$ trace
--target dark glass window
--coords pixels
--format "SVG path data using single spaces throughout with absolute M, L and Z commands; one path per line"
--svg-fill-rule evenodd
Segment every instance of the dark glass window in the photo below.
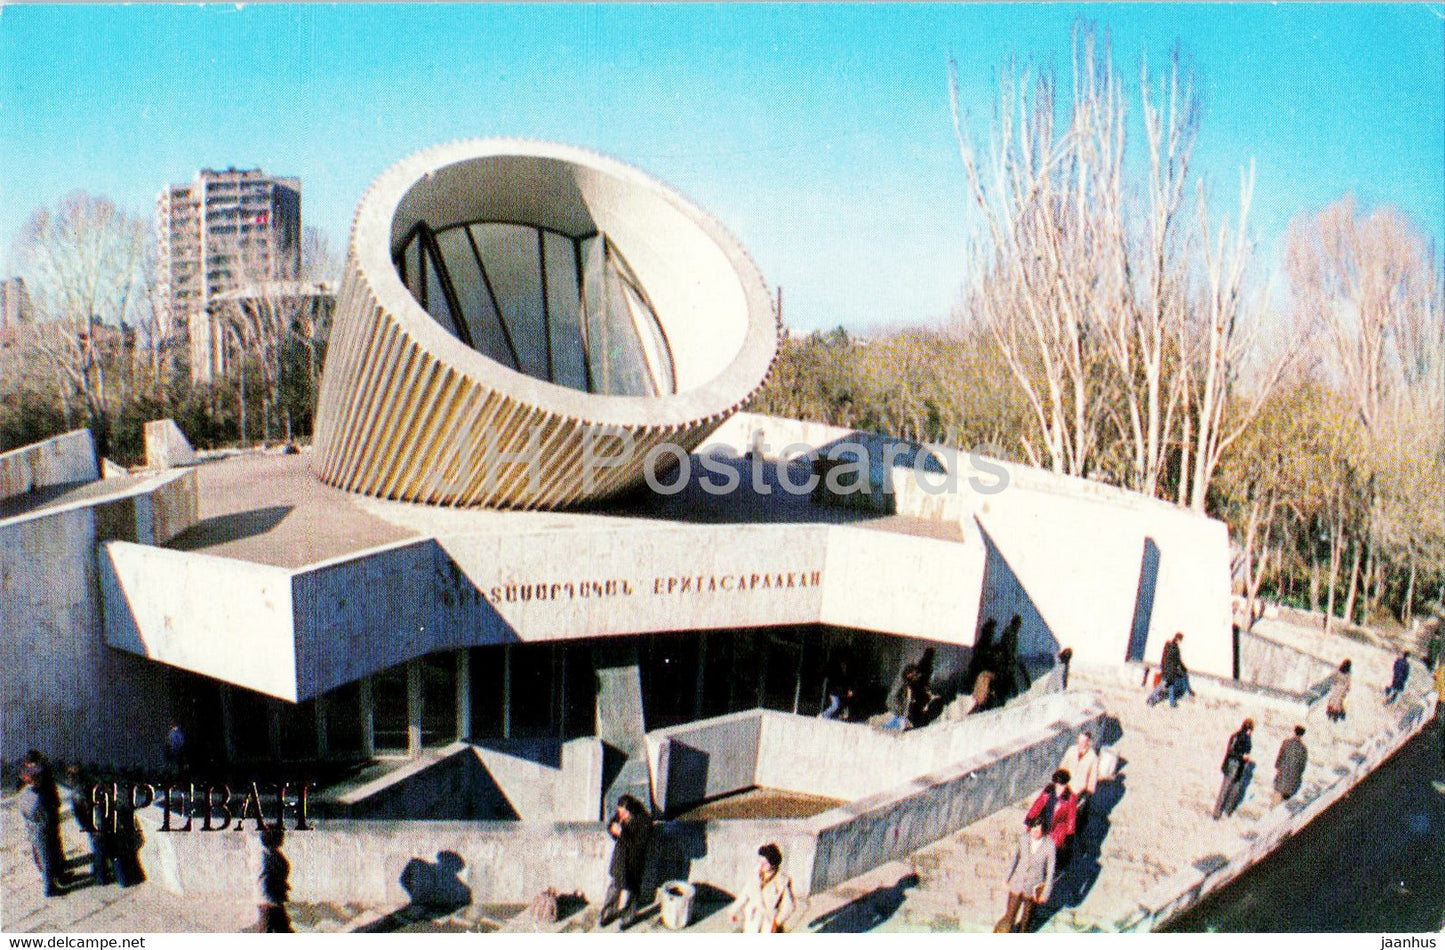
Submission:
M 513 737 L 528 737 L 551 736 L 558 734 L 554 694 L 556 665 L 555 650 L 551 644 L 516 644 L 511 647 L 511 733 Z
M 453 652 L 430 654 L 421 661 L 422 699 L 422 743 L 426 746 L 445 745 L 455 741 L 457 736 L 456 697 L 456 658 Z
M 408 718 L 407 677 L 405 665 L 400 665 L 372 677 L 373 734 L 375 750 L 393 753 L 408 750 Z
M 361 753 L 363 749 L 363 733 L 360 682 L 345 685 L 325 695 L 325 714 L 328 754 L 344 757 Z
M 504 718 L 503 714 L 504 694 L 505 660 L 507 647 L 498 645 L 471 649 L 470 661 L 471 699 L 471 735 L 473 739 L 499 738 L 504 735 Z

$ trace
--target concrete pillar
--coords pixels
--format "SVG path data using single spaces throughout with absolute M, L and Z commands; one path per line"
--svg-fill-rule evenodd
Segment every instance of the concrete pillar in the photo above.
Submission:
M 636 646 L 632 644 L 607 645 L 597 647 L 594 653 L 598 686 L 597 699 L 597 735 L 604 745 L 602 814 L 610 814 L 622 794 L 629 793 L 646 803 L 651 803 L 651 780 L 645 740 L 645 728 L 640 669 Z
M 510 644 L 503 647 L 503 721 L 502 726 L 503 738 L 511 739 L 511 719 L 512 697 L 511 693 L 512 667 L 511 662 L 512 648 Z
M 231 690 L 230 684 L 221 683 L 219 691 L 224 758 L 227 763 L 231 763 L 235 761 L 233 733 Z
M 324 696 L 318 696 L 314 702 L 316 737 L 316 749 L 317 757 L 324 759 L 329 755 L 329 745 L 327 733 L 327 711 L 326 700 Z
M 408 742 L 407 755 L 413 757 L 420 755 L 422 747 L 422 660 L 418 659 L 408 662 L 406 683 L 408 718 Z
M 707 660 L 708 632 L 703 630 L 699 635 L 698 642 L 698 651 L 697 670 L 695 686 L 695 701 L 693 713 L 693 719 L 703 719 L 705 674 Z
M 375 756 L 373 697 L 372 678 L 368 676 L 360 680 L 360 702 L 362 722 L 362 750 L 365 757 L 369 759 Z
M 470 652 L 467 648 L 456 651 L 456 722 L 457 739 L 468 739 L 471 735 L 471 697 Z

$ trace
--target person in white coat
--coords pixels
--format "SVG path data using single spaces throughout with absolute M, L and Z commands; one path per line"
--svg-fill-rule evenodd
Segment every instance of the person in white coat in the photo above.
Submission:
M 797 906 L 790 877 L 781 869 L 782 855 L 778 845 L 769 843 L 758 849 L 759 861 L 755 874 L 748 875 L 731 915 L 732 923 L 741 924 L 743 933 L 781 933 Z

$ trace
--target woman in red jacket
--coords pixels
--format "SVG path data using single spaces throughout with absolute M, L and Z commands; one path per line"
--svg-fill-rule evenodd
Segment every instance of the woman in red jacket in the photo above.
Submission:
M 1046 832 L 1053 840 L 1059 855 L 1059 864 L 1063 863 L 1076 828 L 1078 800 L 1069 787 L 1070 773 L 1065 769 L 1059 769 L 1053 775 L 1050 784 L 1039 794 L 1026 815 L 1026 823 L 1041 815 L 1044 820 Z

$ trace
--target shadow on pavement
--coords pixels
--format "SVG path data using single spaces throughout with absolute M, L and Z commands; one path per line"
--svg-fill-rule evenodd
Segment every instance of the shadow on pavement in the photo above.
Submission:
M 920 879 L 916 874 L 910 873 L 903 876 L 893 885 L 877 888 L 833 910 L 814 918 L 807 926 L 808 931 L 819 933 L 851 933 L 866 932 L 891 918 L 903 904 L 907 890 L 918 886 Z

